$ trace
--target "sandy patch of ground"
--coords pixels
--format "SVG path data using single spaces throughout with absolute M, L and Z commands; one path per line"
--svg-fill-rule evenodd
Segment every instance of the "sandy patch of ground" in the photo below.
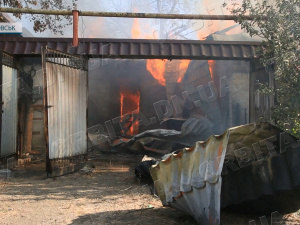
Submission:
M 94 165 L 93 171 L 89 173 L 81 172 L 77 172 L 64 176 L 56 178 L 46 178 L 45 167 L 44 163 L 33 164 L 14 172 L 14 176 L 6 180 L 0 180 L 0 224 L 20 224 L 24 225 L 41 224 L 88 224 L 92 225 L 99 224 L 132 224 L 155 225 L 176 224 L 190 225 L 197 224 L 191 217 L 177 210 L 162 206 L 160 200 L 152 195 L 149 189 L 149 185 L 139 184 L 134 177 L 134 168 L 140 161 L 143 156 L 121 155 L 116 154 L 108 155 L 94 154 L 88 165 Z M 249 220 L 256 220 L 258 225 L 259 216 L 247 215 L 242 215 L 226 212 L 221 212 L 221 224 L 225 225 L 244 224 L 249 224 Z M 286 224 L 300 224 L 296 214 L 290 214 L 285 217 Z

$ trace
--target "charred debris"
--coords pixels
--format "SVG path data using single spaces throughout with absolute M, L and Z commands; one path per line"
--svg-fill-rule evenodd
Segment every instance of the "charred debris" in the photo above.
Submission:
M 163 205 L 173 207 L 183 211 L 192 216 L 201 224 L 220 224 L 220 209 L 228 209 L 246 213 L 271 213 L 275 211 L 282 213 L 294 212 L 300 208 L 300 197 L 299 193 L 300 183 L 299 167 L 300 153 L 299 140 L 269 123 L 261 122 L 234 127 L 229 129 L 221 135 L 211 136 L 205 141 L 195 141 L 198 135 L 195 120 L 182 121 L 181 130 L 164 129 L 150 130 L 132 137 L 112 142 L 111 146 L 116 150 L 125 149 L 135 153 L 151 155 L 155 157 L 144 157 L 141 163 L 135 167 L 135 173 L 140 181 L 154 184 L 154 192 L 161 200 Z M 188 134 L 185 130 L 189 130 Z

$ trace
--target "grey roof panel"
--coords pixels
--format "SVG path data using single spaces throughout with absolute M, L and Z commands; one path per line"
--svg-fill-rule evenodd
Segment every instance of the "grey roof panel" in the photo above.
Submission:
M 0 41 L 0 49 L 12 54 L 21 55 L 41 55 L 41 46 L 47 46 L 54 49 L 71 54 L 85 54 L 89 57 L 118 58 L 141 59 L 149 59 L 153 58 L 168 59 L 194 59 L 235 60 L 248 60 L 259 57 L 255 51 L 261 43 L 259 42 L 245 42 L 223 41 L 206 41 L 184 40 L 158 40 L 136 39 L 80 39 L 80 43 L 78 47 L 72 47 L 72 38 L 33 38 L 11 37 L 2 37 Z

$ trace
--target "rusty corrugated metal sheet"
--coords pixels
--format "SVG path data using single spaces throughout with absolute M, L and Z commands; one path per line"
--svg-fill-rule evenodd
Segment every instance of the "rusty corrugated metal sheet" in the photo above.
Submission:
M 200 224 L 219 224 L 220 220 L 220 209 L 221 179 L 222 166 L 223 164 L 229 133 L 228 131 L 221 136 L 212 136 L 205 142 L 197 142 L 194 147 L 166 155 L 160 163 L 151 168 L 151 174 L 158 194 L 161 200 L 164 205 L 170 205 L 192 215 Z M 216 158 L 220 160 L 213 165 L 208 162 L 214 162 Z
M 300 166 L 299 162 L 300 158 L 300 148 L 297 139 L 283 132 L 276 127 L 268 123 L 256 123 L 228 129 L 223 135 L 210 137 L 206 142 L 197 142 L 194 147 L 166 155 L 160 162 L 151 168 L 151 174 L 159 196 L 163 204 L 172 206 L 192 215 L 200 224 L 220 224 L 220 208 L 239 204 L 244 203 L 247 207 L 251 206 L 252 211 L 260 208 L 268 212 L 284 210 L 289 211 L 298 210 L 300 206 L 300 197 L 296 191 L 300 186 Z M 293 142 L 293 148 L 286 148 L 288 144 Z M 260 200 L 258 203 L 253 200 Z M 285 138 L 283 142 L 283 135 Z
M 2 85 L 1 89 L 2 93 L 2 100 L 3 104 L 2 109 L 2 113 L 1 144 L 0 157 L 12 155 L 17 153 L 17 135 L 18 113 L 18 74 L 17 69 L 11 67 L 6 65 L 2 65 Z
M 277 211 L 285 213 L 294 212 L 300 208 L 300 197 L 299 193 L 300 183 L 300 143 L 298 139 L 284 132 L 279 128 L 268 123 L 258 123 L 246 125 L 232 130 L 231 129 L 222 174 L 221 208 L 228 207 L 242 207 L 250 212 L 255 212 L 261 214 Z
M 47 61 L 46 65 L 47 81 L 48 85 L 47 89 L 48 91 L 47 96 L 49 109 L 48 110 L 48 121 L 49 143 L 49 159 L 59 159 L 88 153 L 87 152 L 87 128 L 86 124 L 87 116 L 87 71 L 83 71 L 79 69 L 53 63 Z
M 54 49 L 71 54 L 85 54 L 90 57 L 113 58 L 151 59 L 151 58 L 174 59 L 221 59 L 226 60 L 243 59 L 251 59 L 260 57 L 255 51 L 260 44 L 260 42 L 244 42 L 222 41 L 201 41 L 189 40 L 185 41 L 181 40 L 159 40 L 125 39 L 80 39 L 79 47 L 72 47 L 72 38 L 11 38 L 3 37 L 0 41 L 0 48 L 12 54 L 21 55 L 41 55 L 41 46 L 47 46 Z

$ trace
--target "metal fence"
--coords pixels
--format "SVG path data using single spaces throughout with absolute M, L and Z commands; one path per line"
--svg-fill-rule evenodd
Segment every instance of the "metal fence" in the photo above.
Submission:
M 0 51 L 1 57 L 1 65 L 2 69 L 1 74 L 2 81 L 1 86 L 2 95 L 1 96 L 2 100 L 1 101 L 2 107 L 1 130 L 1 144 L 0 157 L 6 157 L 17 153 L 17 137 L 18 115 L 18 71 L 14 67 L 14 61 L 13 57 L 6 53 Z

